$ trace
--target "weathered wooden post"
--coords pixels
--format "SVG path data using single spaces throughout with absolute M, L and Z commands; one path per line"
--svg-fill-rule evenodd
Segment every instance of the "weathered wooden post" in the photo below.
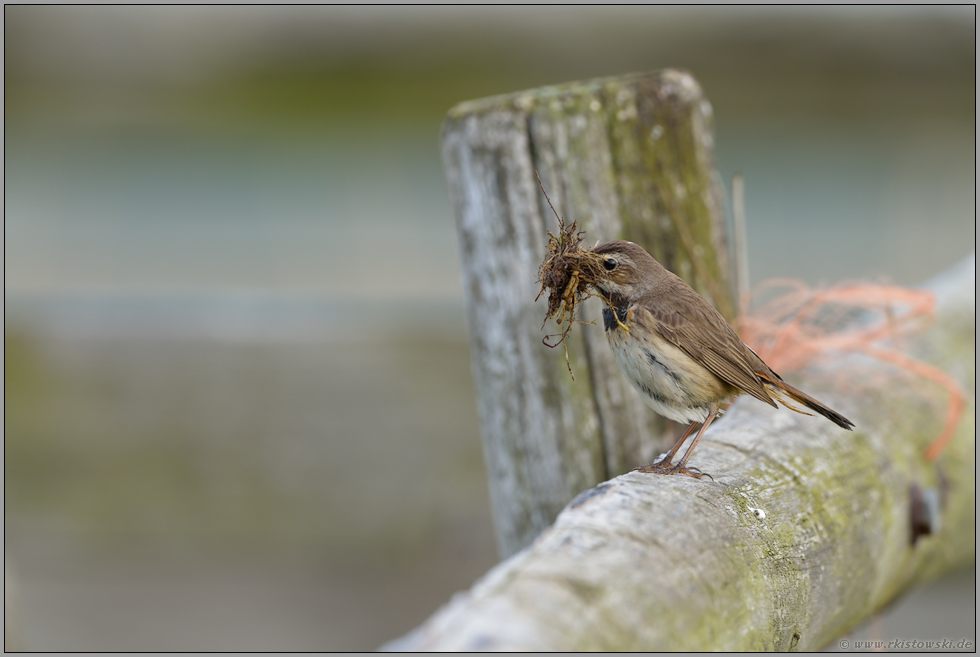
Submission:
M 687 280 L 731 320 L 734 310 L 721 190 L 712 162 L 711 108 L 695 79 L 685 72 L 669 71 L 579 82 L 459 104 L 451 110 L 443 128 L 442 151 L 458 231 L 471 337 L 471 352 L 500 554 L 507 556 L 528 545 L 577 493 L 650 460 L 663 444 L 665 422 L 648 409 L 617 370 L 599 326 L 575 327 L 568 345 L 576 380 L 568 376 L 563 349 L 546 349 L 541 338 L 557 329 L 552 321 L 543 332 L 544 303 L 535 303 L 537 270 L 544 256 L 549 231 L 557 231 L 557 223 L 534 177 L 537 170 L 558 212 L 568 221 L 578 221 L 590 240 L 628 239 L 644 246 L 655 258 Z M 583 316 L 588 321 L 599 317 L 599 300 L 589 299 Z

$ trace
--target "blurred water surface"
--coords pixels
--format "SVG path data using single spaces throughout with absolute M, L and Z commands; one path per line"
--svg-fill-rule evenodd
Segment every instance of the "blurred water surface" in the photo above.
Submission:
M 410 629 L 495 562 L 473 393 L 457 251 L 438 151 L 439 125 L 451 103 L 574 79 L 677 66 L 692 70 L 714 105 L 717 163 L 725 181 L 737 170 L 746 176 L 752 278 L 797 277 L 815 284 L 862 276 L 915 284 L 963 258 L 975 242 L 974 10 L 694 10 L 645 8 L 436 10 L 5 7 L 5 548 L 16 575 L 23 644 L 37 650 L 369 650 Z

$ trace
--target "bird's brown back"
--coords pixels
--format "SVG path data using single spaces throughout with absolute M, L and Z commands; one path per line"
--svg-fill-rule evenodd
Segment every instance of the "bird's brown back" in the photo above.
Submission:
M 653 326 L 662 336 L 723 381 L 758 399 L 775 407 L 776 403 L 766 391 L 758 374 L 776 376 L 768 366 L 750 349 L 743 343 L 734 330 L 717 310 L 679 277 L 664 269 L 666 276 L 658 287 L 648 292 L 638 300 L 638 305 L 651 315 Z

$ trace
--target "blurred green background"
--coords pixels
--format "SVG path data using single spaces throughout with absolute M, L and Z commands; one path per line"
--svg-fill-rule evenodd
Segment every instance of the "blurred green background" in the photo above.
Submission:
M 5 16 L 5 301 L 4 398 L 5 550 L 15 597 L 14 640 L 33 650 L 368 650 L 411 629 L 496 562 L 470 371 L 458 256 L 438 150 L 439 126 L 448 108 L 459 101 L 576 79 L 671 67 L 690 69 L 714 106 L 717 164 L 724 180 L 745 174 L 752 278 L 797 277 L 815 284 L 859 277 L 916 284 L 969 254 L 975 243 L 975 11 L 973 7 L 828 9 L 536 8 L 103 8 L 6 6 Z M 915 593 L 883 620 L 885 638 L 975 638 L 974 571 Z

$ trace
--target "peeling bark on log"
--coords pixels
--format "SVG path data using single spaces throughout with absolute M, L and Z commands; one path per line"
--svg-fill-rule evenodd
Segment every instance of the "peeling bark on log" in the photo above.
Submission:
M 715 481 L 634 473 L 625 474 L 579 495 L 530 547 L 495 567 L 468 592 L 463 592 L 414 632 L 383 647 L 392 650 L 610 650 L 667 651 L 820 649 L 896 599 L 909 587 L 975 561 L 975 256 L 932 285 L 939 301 L 937 324 L 911 346 L 910 352 L 945 370 L 966 388 L 968 403 L 952 442 L 935 463 L 924 459 L 925 448 L 941 429 L 945 394 L 930 383 L 870 357 L 851 356 L 807 373 L 802 387 L 857 422 L 854 433 L 840 430 L 821 418 L 804 417 L 742 396 L 723 419 L 712 425 L 696 454 L 696 465 L 715 476 Z M 911 541 L 912 486 L 936 492 L 943 505 L 930 534 Z
M 734 308 L 720 189 L 712 162 L 711 109 L 694 78 L 684 72 L 668 71 L 570 84 L 464 103 L 451 110 L 443 128 L 442 147 L 451 200 L 458 229 L 471 337 L 471 351 L 499 550 L 505 557 L 528 545 L 578 492 L 650 460 L 663 445 L 665 421 L 648 408 L 619 373 L 599 328 L 576 326 L 567 344 L 576 381 L 569 378 L 563 348 L 549 349 L 540 343 L 545 334 L 560 331 L 552 321 L 542 332 L 545 304 L 533 302 L 538 292 L 537 270 L 544 258 L 549 229 L 556 232 L 557 223 L 533 176 L 536 169 L 558 212 L 568 221 L 577 221 L 590 240 L 628 239 L 642 245 L 666 266 L 683 277 L 731 319 Z M 592 321 L 601 316 L 597 298 L 586 303 L 582 319 Z

